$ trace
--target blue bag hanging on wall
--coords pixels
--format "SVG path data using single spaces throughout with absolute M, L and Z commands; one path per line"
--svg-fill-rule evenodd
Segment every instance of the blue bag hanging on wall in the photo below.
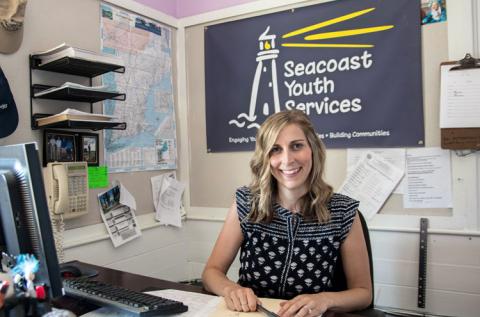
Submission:
M 18 123 L 18 114 L 15 102 L 8 83 L 8 82 L 0 66 L 0 138 L 6 137 L 11 134 L 16 130 Z

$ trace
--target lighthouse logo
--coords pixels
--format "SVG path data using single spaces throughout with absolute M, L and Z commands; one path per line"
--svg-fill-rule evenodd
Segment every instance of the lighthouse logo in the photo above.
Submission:
M 278 89 L 276 62 L 279 52 L 275 45 L 275 41 L 276 35 L 269 34 L 270 26 L 268 26 L 258 39 L 259 41 L 259 51 L 256 58 L 257 65 L 253 81 L 248 113 L 240 113 L 236 119 L 229 121 L 229 124 L 236 125 L 241 128 L 245 126 L 247 129 L 254 128 L 260 128 L 257 122 L 257 104 L 260 108 L 259 111 L 262 116 L 266 117 L 273 113 L 280 112 L 280 107 Z M 262 98 L 258 95 L 260 84 L 266 85 L 268 93 L 266 98 Z
M 228 124 L 245 129 L 259 128 L 261 123 L 271 114 L 281 111 L 281 105 L 279 97 L 279 81 L 277 67 L 277 59 L 281 51 L 277 47 L 277 35 L 274 34 L 268 25 L 265 30 L 258 36 L 258 50 L 256 58 L 257 65 L 253 77 L 249 106 L 248 111 L 240 113 L 236 117 L 229 120 Z M 284 48 L 303 48 L 308 49 L 331 48 L 343 49 L 360 48 L 368 49 L 375 46 L 371 43 L 328 43 L 324 41 L 330 39 L 344 38 L 371 33 L 382 32 L 391 29 L 395 25 L 383 25 L 327 32 L 320 32 L 312 35 L 311 32 L 345 21 L 350 20 L 369 13 L 375 10 L 375 8 L 368 8 L 300 28 L 287 33 L 281 36 L 282 42 L 280 46 Z M 303 41 L 295 42 L 290 42 L 291 39 L 299 38 Z

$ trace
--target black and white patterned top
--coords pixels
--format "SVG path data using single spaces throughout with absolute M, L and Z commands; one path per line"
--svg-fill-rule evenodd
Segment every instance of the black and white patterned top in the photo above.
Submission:
M 335 264 L 339 255 L 340 245 L 347 236 L 351 228 L 359 202 L 343 195 L 335 193 L 327 205 L 331 213 L 331 220 L 325 224 L 320 224 L 316 221 L 306 221 L 300 214 L 291 212 L 278 204 L 274 204 L 274 220 L 270 223 L 254 223 L 246 219 L 251 207 L 251 193 L 249 187 L 242 187 L 236 190 L 237 211 L 239 218 L 244 239 L 241 245 L 239 279 L 238 283 L 242 286 L 252 288 L 257 296 L 289 299 L 301 294 L 316 293 L 331 290 Z

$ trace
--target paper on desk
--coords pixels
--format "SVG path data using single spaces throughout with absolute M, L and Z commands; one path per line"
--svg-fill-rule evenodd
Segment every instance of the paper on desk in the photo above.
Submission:
M 369 149 L 347 149 L 347 174 L 350 174 L 354 169 L 359 160 L 369 151 L 381 156 L 387 161 L 395 166 L 404 172 L 406 164 L 406 148 L 371 148 Z M 404 194 L 405 190 L 406 182 L 406 177 L 402 176 L 401 180 L 395 188 L 394 187 L 393 193 L 398 194 Z
M 101 217 L 105 225 L 114 246 L 117 247 L 126 243 L 140 236 L 141 232 L 135 215 L 136 203 L 133 197 L 122 184 L 117 184 L 110 189 L 104 192 L 98 194 L 98 199 L 100 206 L 100 211 Z
M 170 289 L 162 290 L 147 292 L 149 294 L 173 300 L 179 301 L 188 306 L 188 311 L 180 314 L 172 314 L 168 316 L 185 317 L 202 317 L 211 316 L 216 309 L 219 303 L 224 300 L 221 297 L 198 293 L 189 292 Z M 108 307 L 104 307 L 82 316 L 89 317 L 102 317 L 133 316 L 139 316 L 134 314 Z
M 225 302 L 222 297 L 222 300 L 218 304 L 217 309 L 208 317 L 265 317 L 266 315 L 261 312 L 238 312 L 232 311 L 228 309 Z M 270 311 L 275 313 L 280 310 L 280 303 L 286 301 L 281 299 L 265 298 L 259 298 L 261 302 L 263 307 Z
M 222 299 L 221 297 L 198 293 L 188 292 L 170 289 L 168 289 L 150 292 L 146 292 L 149 294 L 178 301 L 188 306 L 188 311 L 180 314 L 169 315 L 169 316 L 184 317 L 203 317 L 210 316 L 215 310 Z M 104 307 L 82 316 L 89 317 L 109 317 L 111 316 L 122 317 L 139 316 L 132 313 L 130 313 L 113 308 Z
M 360 201 L 359 209 L 367 219 L 371 219 L 380 209 L 402 177 L 404 172 L 387 161 L 380 156 L 372 152 L 367 152 L 358 163 L 353 171 L 349 174 L 340 188 L 339 192 Z
M 161 180 L 161 185 L 159 190 L 158 195 L 156 206 L 156 212 L 155 219 L 163 224 L 176 226 L 181 227 L 182 226 L 181 219 L 181 198 L 185 187 L 186 186 L 172 177 L 166 176 Z M 159 188 L 158 183 L 154 187 Z M 154 186 L 152 182 L 152 191 Z
M 198 293 L 170 289 L 162 290 L 148 292 L 149 294 L 173 300 L 179 301 L 188 306 L 188 311 L 183 313 L 174 315 L 174 316 L 189 317 L 201 317 L 210 316 L 216 309 L 219 303 L 223 301 L 223 298 L 216 296 Z
M 242 313 L 229 310 L 226 306 L 224 299 L 221 297 L 198 293 L 189 292 L 171 289 L 148 292 L 148 294 L 182 302 L 184 304 L 188 306 L 188 311 L 180 314 L 170 315 L 168 316 L 185 317 L 265 317 L 265 314 L 257 312 Z M 81 316 L 90 317 L 102 317 L 137 316 L 112 308 L 104 307 Z M 276 313 L 280 308 L 280 304 L 283 300 L 278 299 L 260 298 L 260 300 L 265 308 Z
M 408 189 L 403 202 L 405 208 L 452 208 L 450 151 L 437 148 L 419 148 L 417 149 L 407 149 L 407 179 Z
M 477 88 L 480 87 L 480 68 L 466 69 L 450 71 L 454 65 L 441 65 L 441 85 L 440 108 L 440 128 L 463 128 L 480 127 L 480 90 Z
M 167 290 L 163 290 L 148 292 L 149 294 L 183 302 L 183 303 L 189 307 L 188 311 L 182 314 L 176 315 L 174 316 L 189 317 L 258 317 L 265 317 L 265 314 L 258 312 L 252 312 L 244 313 L 232 311 L 228 309 L 222 296 L 221 297 L 197 293 L 169 289 Z M 276 313 L 280 308 L 280 302 L 285 300 L 266 298 L 259 298 L 265 308 Z

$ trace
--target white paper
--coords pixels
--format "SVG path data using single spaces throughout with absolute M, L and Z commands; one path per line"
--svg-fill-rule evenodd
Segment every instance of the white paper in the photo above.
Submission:
M 31 54 L 37 57 L 41 57 L 53 54 L 66 49 L 70 48 L 70 46 L 65 43 L 63 43 L 53 48 L 43 51 L 34 52 Z
M 100 62 L 116 65 L 120 67 L 125 67 L 123 60 L 117 56 L 109 54 L 99 53 L 83 49 L 73 47 L 64 43 L 63 43 L 55 47 L 44 51 L 35 52 L 31 55 L 35 57 L 35 58 L 39 58 L 41 62 L 40 65 L 41 66 L 57 60 L 64 57 L 72 57 L 89 61 Z
M 165 290 L 161 290 L 149 292 L 148 293 L 155 296 L 158 296 L 173 300 L 179 301 L 183 303 L 189 307 L 188 311 L 180 314 L 174 316 L 189 317 L 203 317 L 211 315 L 216 309 L 219 303 L 224 298 L 216 296 L 199 293 L 190 292 L 171 289 L 167 289 Z
M 160 198 L 161 189 L 162 189 L 163 180 L 165 177 L 170 178 L 175 178 L 175 172 L 168 172 L 170 173 L 165 173 L 155 176 L 151 177 L 152 194 L 154 206 L 157 213 L 158 210 L 158 202 Z
M 86 86 L 79 84 L 70 82 L 66 82 L 60 86 L 46 89 L 40 91 L 35 93 L 33 96 L 38 97 L 57 91 L 69 88 L 82 90 L 87 91 L 105 92 L 108 93 L 119 93 L 116 91 L 112 90 L 108 87 L 104 85 L 98 86 Z
M 162 183 L 159 199 L 157 205 L 156 220 L 163 224 L 176 226 L 181 227 L 182 226 L 181 219 L 181 199 L 185 186 L 185 185 L 179 182 L 175 179 L 170 177 L 164 177 Z
M 122 184 L 117 184 L 108 190 L 98 194 L 98 198 L 101 217 L 106 227 L 115 248 L 126 243 L 142 235 L 135 215 L 136 203 L 133 197 Z
M 179 301 L 188 306 L 188 311 L 180 314 L 171 314 L 167 316 L 186 317 L 203 317 L 211 315 L 215 310 L 221 300 L 223 300 L 221 297 L 198 293 L 189 292 L 170 289 L 162 290 L 147 292 L 149 294 L 173 300 Z M 109 307 L 104 307 L 81 316 L 90 317 L 118 317 L 123 316 L 127 317 L 132 316 L 137 316 L 137 315 Z
M 126 188 L 126 187 L 121 184 L 120 185 L 120 201 L 119 199 L 120 204 L 122 204 L 128 206 L 132 209 L 135 210 L 137 209 L 136 204 L 136 202 L 133 196 Z
M 404 208 L 452 208 L 450 151 L 437 148 L 419 148 L 417 149 L 407 149 L 407 168 L 406 172 L 407 184 L 407 193 L 404 197 Z
M 86 117 L 90 116 L 95 117 L 103 117 L 106 119 L 116 119 L 116 117 L 108 115 L 106 115 L 95 113 L 85 112 L 77 110 L 78 109 L 67 108 L 67 109 L 57 114 L 58 115 L 68 114 L 69 115 L 86 116 Z
M 395 187 L 398 183 L 404 172 L 393 165 L 381 157 L 372 152 L 367 152 L 358 163 L 355 168 L 347 177 L 345 181 L 340 188 L 339 192 L 360 201 L 359 209 L 367 219 L 371 219 L 380 209 Z
M 480 127 L 480 68 L 449 71 L 455 65 L 443 65 L 441 68 L 441 86 L 440 109 L 440 128 L 459 128 Z
M 347 174 L 351 173 L 354 169 L 359 160 L 368 152 L 370 151 L 384 158 L 385 160 L 394 165 L 403 172 L 405 172 L 406 164 L 406 148 L 368 148 L 366 149 L 347 149 Z M 398 185 L 394 188 L 393 193 L 398 194 L 404 194 L 405 190 L 406 182 L 406 177 L 402 176 L 401 180 Z

